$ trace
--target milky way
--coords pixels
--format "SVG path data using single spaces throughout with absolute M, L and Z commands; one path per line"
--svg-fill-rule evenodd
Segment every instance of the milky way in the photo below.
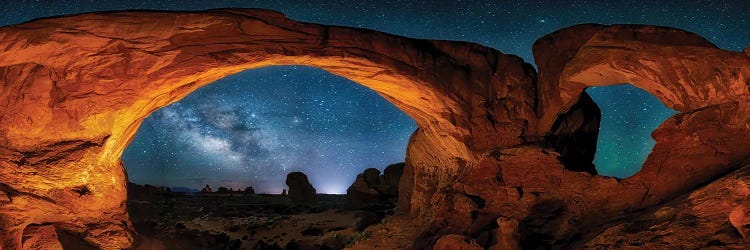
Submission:
M 276 66 L 251 70 L 224 78 L 193 93 L 179 102 L 159 110 L 145 120 L 136 137 L 123 156 L 131 180 L 143 183 L 156 183 L 160 185 L 198 187 L 206 184 L 238 188 L 252 185 L 259 192 L 280 192 L 283 187 L 285 175 L 291 171 L 304 171 L 320 192 L 342 194 L 360 171 L 369 167 L 382 168 L 389 164 L 403 161 L 408 137 L 417 128 L 412 120 L 374 92 L 358 84 L 316 68 L 300 66 Z
M 320 192 L 343 192 L 358 172 L 367 167 L 383 168 L 387 164 L 403 160 L 406 142 L 414 127 L 414 122 L 370 90 L 320 70 L 304 67 L 279 67 L 253 70 L 225 78 L 196 92 L 180 102 L 156 112 L 146 120 L 123 158 L 132 181 L 162 185 L 198 187 L 205 183 L 237 187 L 252 185 L 264 192 L 276 192 L 284 187 L 282 177 L 287 171 L 300 170 L 307 173 Z M 738 51 L 750 44 L 750 1 L 465 1 L 137 1 L 9 1 L 0 10 L 0 22 L 7 25 L 47 16 L 95 11 L 133 9 L 194 10 L 233 7 L 276 9 L 297 21 L 367 28 L 417 38 L 472 41 L 533 62 L 530 48 L 536 39 L 561 28 L 582 23 L 632 23 L 671 26 L 697 33 L 725 49 Z M 595 164 L 603 175 L 625 177 L 637 172 L 654 143 L 649 134 L 673 112 L 652 96 L 629 85 L 587 89 L 601 108 L 603 115 Z

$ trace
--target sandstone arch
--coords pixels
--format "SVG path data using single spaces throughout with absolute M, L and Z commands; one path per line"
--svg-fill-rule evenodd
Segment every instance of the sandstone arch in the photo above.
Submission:
M 741 161 L 750 152 L 743 149 L 730 150 L 718 145 L 739 145 L 746 142 L 747 114 L 744 110 L 750 94 L 750 58 L 742 53 L 722 50 L 700 36 L 684 31 L 666 27 L 631 25 L 619 25 L 605 26 L 593 24 L 575 26 L 558 31 L 539 39 L 534 45 L 534 54 L 540 69 L 539 88 L 541 114 L 538 131 L 546 131 L 558 113 L 573 105 L 586 87 L 627 83 L 651 93 L 669 107 L 682 113 L 664 122 L 654 133 L 657 144 L 641 172 L 629 180 L 649 182 L 658 179 L 665 183 L 674 184 L 671 180 L 681 182 L 677 187 L 699 183 L 720 172 L 716 167 L 717 160 L 704 165 L 696 162 L 685 162 L 671 167 L 700 176 L 690 180 L 677 178 L 660 170 L 664 157 L 684 157 L 692 159 L 732 158 L 724 163 Z M 724 121 L 728 124 L 713 124 L 716 128 L 723 127 L 722 131 L 704 131 L 691 135 L 682 130 L 679 136 L 670 132 L 671 140 L 693 136 L 693 140 L 701 141 L 702 146 L 718 147 L 710 150 L 728 155 L 722 156 L 706 155 L 699 157 L 692 152 L 695 148 L 679 151 L 674 149 L 674 145 L 691 145 L 685 141 L 666 143 L 667 138 L 661 138 L 667 130 L 695 129 L 700 126 L 696 124 L 692 127 L 682 124 L 687 117 L 706 116 L 717 116 L 706 114 L 711 110 L 731 111 L 735 118 L 729 118 L 727 112 L 721 117 L 704 117 L 700 119 Z M 730 130 L 734 130 L 739 138 L 732 138 Z M 719 134 L 726 143 L 718 142 Z M 658 189 L 672 189 L 667 187 L 651 187 Z M 650 184 L 658 185 L 659 181 Z M 699 123 L 708 121 L 694 121 Z
M 128 247 L 134 238 L 124 207 L 126 177 L 119 156 L 133 137 L 142 119 L 152 112 L 221 77 L 247 69 L 271 65 L 299 64 L 318 67 L 373 89 L 411 116 L 420 127 L 410 139 L 404 176 L 401 180 L 401 209 L 434 226 L 421 242 L 428 246 L 443 234 L 477 235 L 503 220 L 504 225 L 522 224 L 533 208 L 553 200 L 567 211 L 554 218 L 560 222 L 553 239 L 564 239 L 586 225 L 597 225 L 626 211 L 642 208 L 691 189 L 735 168 L 738 161 L 750 155 L 748 88 L 750 58 L 746 54 L 720 50 L 695 35 L 673 29 L 648 26 L 614 26 L 582 25 L 564 29 L 541 39 L 533 46 L 540 74 L 519 58 L 471 43 L 412 39 L 368 30 L 296 22 L 272 11 L 227 9 L 201 12 L 157 12 L 141 11 L 97 13 L 51 18 L 0 28 L 0 192 L 0 238 L 9 250 L 20 246 L 23 230 L 29 225 L 53 225 L 103 248 Z M 597 134 L 587 125 L 596 112 L 575 115 L 574 103 L 589 108 L 595 107 L 579 98 L 585 86 L 620 83 L 624 81 L 640 86 L 683 113 L 673 116 L 654 133 L 657 144 L 640 174 L 623 180 L 576 172 L 561 162 L 557 151 L 580 153 L 587 147 L 552 138 Z M 554 122 L 569 119 L 551 131 Z M 653 55 L 661 60 L 638 61 Z M 700 55 L 704 60 L 683 61 Z M 679 171 L 688 175 L 667 175 Z M 508 231 L 504 238 L 518 234 Z
M 449 165 L 457 159 L 472 159 L 476 157 L 469 147 L 490 147 L 494 144 L 514 145 L 522 142 L 521 134 L 528 121 L 534 119 L 533 106 L 525 102 L 533 95 L 531 67 L 517 57 L 473 44 L 417 40 L 366 30 L 300 23 L 289 20 L 279 13 L 261 10 L 217 10 L 201 13 L 137 12 L 87 14 L 40 20 L 0 29 L 4 44 L 0 62 L 3 77 L 2 142 L 3 168 L 2 177 L 14 199 L 5 209 L 3 228 L 17 228 L 29 223 L 58 223 L 120 215 L 122 220 L 109 219 L 101 236 L 89 234 L 90 241 L 104 247 L 125 246 L 133 239 L 126 233 L 124 210 L 125 177 L 119 158 L 143 118 L 156 109 L 178 100 L 197 88 L 226 75 L 262 66 L 296 64 L 316 66 L 374 89 L 409 115 L 420 125 L 423 136 L 443 150 L 422 159 L 429 165 Z M 54 218 L 38 218 L 37 210 L 19 202 L 24 197 L 45 207 L 59 206 L 50 214 L 68 214 Z M 518 86 L 497 84 L 505 78 L 514 78 Z M 494 126 L 485 122 L 488 113 L 497 113 Z M 16 232 L 6 231 L 6 238 L 20 240 Z M 485 133 L 491 137 L 471 137 L 471 133 Z M 494 100 L 486 101 L 476 97 L 490 95 Z M 472 130 L 467 129 L 471 123 L 481 125 Z M 11 239 L 7 246 L 19 245 Z

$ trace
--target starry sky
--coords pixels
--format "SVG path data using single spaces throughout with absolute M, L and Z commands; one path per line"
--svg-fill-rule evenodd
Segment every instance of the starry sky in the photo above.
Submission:
M 195 92 L 181 101 L 158 111 L 145 120 L 136 138 L 122 157 L 132 182 L 198 188 L 205 184 L 238 188 L 251 185 L 259 192 L 275 193 L 284 188 L 283 179 L 288 171 L 304 171 L 321 193 L 343 193 L 359 172 L 368 167 L 383 169 L 387 164 L 403 161 L 408 136 L 416 127 L 413 121 L 371 90 L 318 69 L 299 66 L 284 66 L 251 70 L 224 78 Z M 561 28 L 581 23 L 630 23 L 672 26 L 702 35 L 724 49 L 739 51 L 750 45 L 750 1 L 647 1 L 633 0 L 611 1 L 414 1 L 158 1 L 154 0 L 48 1 L 2 0 L 4 8 L 0 9 L 0 25 L 8 25 L 42 17 L 95 11 L 135 9 L 188 10 L 235 7 L 274 9 L 298 21 L 367 28 L 417 38 L 471 41 L 519 56 L 532 63 L 531 46 L 537 38 Z M 601 175 L 627 177 L 637 172 L 654 144 L 650 134 L 661 122 L 674 113 L 653 96 L 629 85 L 590 88 L 586 90 L 600 106 L 603 114 L 597 154 L 595 162 Z

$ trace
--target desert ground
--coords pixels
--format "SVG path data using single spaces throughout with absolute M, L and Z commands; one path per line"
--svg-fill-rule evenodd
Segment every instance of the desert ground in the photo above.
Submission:
M 253 194 L 235 193 L 231 194 L 167 192 L 151 186 L 143 186 L 131 184 L 129 187 L 128 210 L 139 238 L 134 249 L 140 250 L 163 249 L 341 249 L 351 245 L 357 241 L 368 237 L 367 233 L 362 231 L 367 225 L 378 223 L 383 216 L 392 213 L 392 209 L 380 207 L 376 209 L 364 210 L 345 209 L 346 195 L 317 194 L 317 202 L 306 204 L 295 204 L 287 196 L 276 194 Z

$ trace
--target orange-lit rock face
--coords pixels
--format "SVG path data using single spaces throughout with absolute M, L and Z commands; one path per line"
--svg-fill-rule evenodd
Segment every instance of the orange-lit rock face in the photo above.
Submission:
M 418 40 L 367 30 L 302 23 L 290 20 L 278 13 L 260 10 L 218 10 L 202 12 L 122 12 L 87 14 L 46 19 L 0 28 L 0 237 L 4 249 L 15 249 L 35 242 L 23 242 L 30 225 L 44 225 L 103 249 L 129 247 L 135 239 L 124 206 L 126 175 L 119 158 L 145 116 L 184 97 L 197 88 L 239 71 L 272 65 L 300 64 L 318 67 L 373 89 L 413 118 L 420 128 L 410 137 L 406 166 L 400 182 L 400 209 L 439 229 L 423 236 L 428 247 L 446 234 L 495 235 L 471 241 L 481 246 L 528 244 L 528 235 L 543 234 L 562 240 L 585 226 L 595 226 L 627 210 L 635 210 L 679 194 L 735 169 L 734 163 L 750 154 L 750 106 L 748 102 L 750 59 L 747 54 L 720 50 L 701 38 L 679 30 L 641 26 L 575 26 L 544 37 L 534 45 L 540 76 L 518 57 L 470 43 Z M 682 113 L 667 120 L 654 134 L 657 143 L 642 172 L 625 180 L 590 175 L 587 161 L 593 152 L 585 142 L 596 136 L 599 113 L 593 104 L 578 100 L 585 87 L 629 82 L 648 91 Z M 554 230 L 536 225 L 551 212 Z M 556 152 L 585 159 L 561 162 Z

